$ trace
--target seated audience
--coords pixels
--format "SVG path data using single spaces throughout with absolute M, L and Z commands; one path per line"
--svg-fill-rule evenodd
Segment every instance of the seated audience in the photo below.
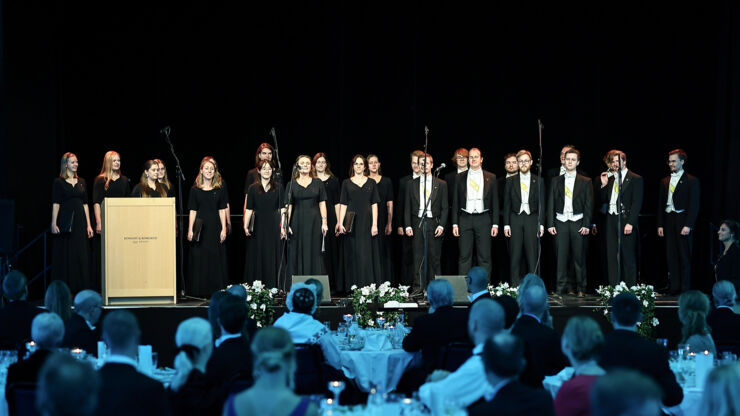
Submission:
M 468 292 L 471 293 L 469 297 L 470 303 L 471 301 L 470 307 L 480 299 L 490 299 L 491 296 L 488 290 L 489 278 L 488 273 L 484 267 L 477 266 L 471 268 L 465 278 L 467 284 Z
M 516 299 L 508 295 L 503 295 L 494 297 L 493 300 L 499 303 L 503 307 L 505 314 L 505 325 L 504 329 L 510 332 L 520 312 L 519 305 Z
M 255 382 L 252 387 L 238 394 L 230 396 L 224 406 L 222 415 L 227 416 L 256 415 L 265 415 L 306 416 L 319 414 L 317 408 L 308 398 L 301 398 L 292 391 L 294 375 L 296 368 L 296 357 L 295 348 L 290 335 L 285 329 L 274 327 L 269 327 L 258 331 L 250 347 L 254 358 Z
M 539 286 L 547 292 L 547 289 L 543 280 L 536 274 L 532 273 L 527 273 L 529 274 L 525 275 L 517 291 L 518 293 L 517 301 L 519 305 L 519 309 L 521 314 L 521 304 L 523 299 L 521 295 L 526 289 L 533 285 Z M 548 304 L 544 313 L 541 319 L 542 323 L 552 328 L 553 328 L 553 324 L 552 317 L 550 313 L 550 308 Z
M 323 284 L 317 279 L 313 278 L 309 278 L 304 282 L 308 285 L 313 285 L 315 289 L 316 297 L 317 301 L 317 305 L 320 305 L 323 299 L 323 295 L 324 289 Z
M 496 302 L 490 299 L 480 299 L 470 309 L 467 326 L 469 336 L 474 345 L 473 355 L 460 366 L 455 372 L 451 373 L 441 370 L 436 370 L 429 376 L 429 380 L 419 388 L 419 397 L 424 404 L 431 408 L 433 402 L 445 403 L 450 401 L 466 408 L 487 394 L 494 390 L 486 380 L 483 362 L 481 356 L 486 341 L 503 330 L 505 318 L 503 308 Z
M 605 336 L 605 342 L 598 361 L 600 366 L 609 372 L 616 368 L 633 369 L 649 377 L 659 385 L 663 392 L 662 402 L 667 408 L 680 404 L 683 399 L 683 392 L 668 364 L 668 353 L 665 348 L 637 334 L 637 325 L 641 318 L 641 304 L 638 298 L 632 293 L 624 292 L 613 298 L 611 302 L 611 321 L 614 328 L 613 332 Z
M 140 331 L 137 320 L 131 312 L 123 310 L 116 310 L 106 315 L 102 325 L 104 340 L 109 349 L 109 354 L 104 365 L 99 371 L 101 382 L 97 411 L 97 415 L 166 415 L 170 413 L 169 405 L 163 384 L 137 371 L 137 359 Z
M 218 321 L 221 335 L 214 343 L 215 349 L 206 366 L 206 377 L 212 384 L 221 386 L 226 394 L 229 390 L 231 383 L 236 380 L 251 382 L 252 378 L 252 360 L 249 341 L 242 333 L 247 316 L 247 306 L 241 299 L 236 296 L 229 294 L 220 301 Z
M 610 372 L 596 381 L 591 389 L 590 402 L 592 416 L 657 416 L 661 413 L 660 406 L 661 389 L 652 379 L 634 370 L 618 369 Z
M 66 323 L 70 318 L 72 314 L 72 298 L 70 290 L 66 283 L 60 280 L 55 280 L 48 285 L 44 300 L 44 305 L 49 312 L 55 313 L 61 317 L 62 321 Z
M 716 356 L 716 347 L 711 335 L 711 329 L 707 323 L 707 314 L 709 313 L 710 305 L 708 297 L 704 293 L 694 290 L 689 290 L 680 295 L 678 301 L 678 311 L 679 319 L 682 324 L 682 337 L 681 342 L 689 345 L 691 351 L 698 353 L 708 351 Z
M 36 383 L 41 369 L 44 364 L 51 355 L 54 348 L 58 347 L 64 336 L 64 325 L 58 315 L 52 313 L 44 312 L 36 316 L 33 321 L 31 327 L 32 339 L 36 344 L 37 350 L 26 359 L 17 362 L 9 366 L 7 376 L 5 387 L 5 396 L 8 400 L 9 409 L 12 411 L 14 407 L 12 396 L 8 394 L 11 386 L 15 383 L 23 382 L 26 383 Z
M 239 284 L 235 284 L 227 288 L 227 292 L 241 299 L 246 302 L 247 294 L 247 292 L 243 285 Z
M 549 393 L 542 389 L 536 389 L 522 384 L 519 380 L 519 373 L 525 367 L 524 350 L 524 343 L 516 336 L 503 332 L 486 341 L 482 356 L 485 367 L 486 380 L 493 389 L 484 396 L 485 401 L 472 406 L 469 410 L 469 415 L 497 415 L 504 416 L 535 415 L 543 416 L 554 415 L 553 402 Z
M 78 360 L 65 353 L 56 352 L 50 357 L 41 369 L 36 398 L 36 408 L 42 416 L 89 416 L 95 414 L 100 386 L 99 376 L 88 362 Z
M 719 366 L 714 368 L 708 375 L 705 383 L 700 406 L 698 408 L 698 416 L 736 415 L 740 414 L 740 364 L 734 363 L 732 364 Z
M 562 336 L 561 341 L 562 350 L 574 369 L 574 377 L 562 384 L 554 400 L 555 412 L 556 416 L 585 416 L 590 415 L 589 397 L 593 385 L 599 377 L 607 373 L 596 363 L 597 355 L 604 341 L 604 337 L 598 324 L 592 318 L 584 316 L 576 316 L 569 319 Z
M 734 313 L 733 309 L 736 303 L 736 289 L 732 282 L 726 280 L 722 280 L 715 283 L 712 290 L 713 302 L 716 308 L 711 311 L 707 317 L 707 323 L 711 328 L 713 341 L 719 346 L 740 346 L 740 315 Z
M 730 280 L 736 287 L 736 291 L 740 291 L 740 222 L 728 219 L 722 222 L 718 231 L 718 238 L 720 242 L 720 254 L 715 263 L 715 280 Z
M 248 341 L 252 340 L 258 328 L 258 323 L 247 315 L 242 332 Z M 235 296 L 247 305 L 247 297 L 248 295 L 246 289 L 240 284 L 230 286 L 227 290 L 227 292 Z
M 208 320 L 211 325 L 212 332 L 214 340 L 221 336 L 220 327 L 218 323 L 219 305 L 222 299 L 229 295 L 229 292 L 222 290 L 216 290 L 211 296 L 208 307 Z M 245 297 L 245 303 L 246 301 L 246 295 Z
M 3 295 L 7 302 L 6 306 L 0 309 L 0 349 L 15 349 L 21 344 L 27 341 L 31 338 L 31 324 L 35 316 L 43 312 L 43 309 L 33 306 L 27 302 L 27 280 L 25 275 L 17 270 L 13 270 L 4 277 L 2 284 Z
M 295 344 L 319 344 L 326 361 L 331 367 L 341 370 L 340 352 L 337 343 L 326 327 L 312 316 L 317 308 L 314 286 L 299 282 L 292 285 L 286 300 L 286 305 L 289 311 L 275 321 L 273 326 L 285 329 L 289 332 Z
M 62 343 L 62 347 L 75 348 L 81 348 L 91 355 L 97 355 L 97 343 L 100 339 L 100 329 L 96 326 L 101 315 L 102 311 L 102 298 L 97 292 L 90 290 L 82 290 L 74 297 L 74 312 L 65 324 L 65 337 Z
M 542 381 L 546 375 L 553 375 L 559 372 L 568 364 L 566 357 L 562 354 L 561 347 L 560 335 L 549 326 L 545 325 L 542 320 L 548 307 L 546 290 L 539 284 L 531 284 L 519 292 L 520 315 L 513 327 L 511 333 L 521 338 L 525 344 L 525 356 L 527 363 L 520 376 L 521 383 L 536 388 L 542 388 Z

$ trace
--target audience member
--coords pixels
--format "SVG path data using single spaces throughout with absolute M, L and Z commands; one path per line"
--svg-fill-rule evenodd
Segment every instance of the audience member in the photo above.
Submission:
M 520 376 L 520 380 L 526 385 L 536 388 L 542 388 L 542 382 L 545 376 L 556 374 L 568 364 L 566 359 L 561 350 L 560 335 L 549 326 L 543 324 L 542 320 L 548 307 L 546 290 L 539 284 L 530 284 L 524 290 L 520 290 L 518 299 L 521 313 L 513 327 L 511 333 L 520 337 L 525 342 L 525 356 L 527 363 Z
M 250 343 L 253 338 L 258 328 L 256 320 L 250 318 L 247 313 L 242 333 Z M 230 287 L 225 291 L 237 297 L 247 306 L 247 292 L 243 285 L 237 284 Z M 210 318 L 210 311 L 209 316 Z
M 3 295 L 7 302 L 6 306 L 0 309 L 0 348 L 5 349 L 16 349 L 18 346 L 31 338 L 31 324 L 35 316 L 43 312 L 43 309 L 33 306 L 27 302 L 27 280 L 25 275 L 17 270 L 13 270 L 4 277 L 2 284 Z
M 708 374 L 704 387 L 701 403 L 698 408 L 698 416 L 740 415 L 740 364 L 734 362 L 733 364 L 716 367 Z
M 488 290 L 489 276 L 485 268 L 480 266 L 476 266 L 471 268 L 465 278 L 467 284 L 468 292 L 472 294 L 469 295 L 470 307 L 480 299 L 490 299 L 491 296 Z
M 547 293 L 547 289 L 543 280 L 537 274 L 529 273 L 525 275 L 521 283 L 518 287 L 518 294 L 517 301 L 519 305 L 519 309 L 521 314 L 522 303 L 522 299 L 521 294 L 528 288 L 533 285 L 541 286 Z M 550 309 L 548 304 L 544 313 L 541 319 L 542 323 L 552 328 L 553 328 L 553 324 L 552 317 L 550 313 Z
M 254 359 L 255 383 L 252 387 L 243 392 L 229 397 L 223 409 L 223 416 L 260 415 L 276 415 L 311 416 L 319 414 L 317 408 L 308 398 L 301 398 L 292 391 L 296 362 L 295 348 L 289 333 L 284 329 L 276 327 L 269 327 L 259 331 L 252 342 L 251 347 Z
M 313 278 L 309 278 L 304 282 L 309 285 L 313 285 L 315 289 L 316 297 L 317 301 L 317 305 L 320 305 L 322 303 L 323 297 L 324 288 L 322 282 L 317 279 Z
M 518 379 L 519 374 L 525 365 L 523 341 L 516 336 L 503 332 L 496 335 L 485 343 L 482 357 L 484 363 L 487 382 L 493 388 L 484 396 L 485 401 L 472 406 L 469 410 L 469 415 L 497 415 L 504 416 L 535 415 L 543 416 L 554 415 L 553 402 L 549 393 L 542 389 L 535 389 L 521 383 Z
M 689 345 L 690 350 L 697 353 L 708 351 L 717 356 L 715 344 L 711 335 L 711 329 L 707 323 L 706 319 L 710 308 L 710 303 L 708 297 L 701 292 L 694 290 L 690 290 L 681 294 L 678 300 L 678 311 L 679 319 L 682 324 L 682 338 L 681 342 Z
M 493 300 L 499 303 L 503 307 L 505 314 L 505 329 L 510 332 L 520 312 L 519 305 L 516 299 L 508 295 L 501 295 L 493 298 Z
M 88 362 L 78 360 L 65 353 L 54 353 L 41 369 L 36 398 L 36 408 L 42 416 L 88 416 L 93 415 L 96 409 L 100 384 L 99 376 Z
M 319 344 L 326 361 L 331 367 L 341 370 L 341 364 L 339 348 L 336 341 L 325 326 L 312 316 L 317 308 L 314 286 L 299 282 L 292 285 L 286 300 L 286 305 L 289 311 L 275 321 L 273 326 L 285 329 L 289 332 L 295 344 Z
M 494 390 L 486 380 L 483 361 L 481 357 L 485 342 L 493 336 L 503 330 L 505 319 L 503 308 L 496 302 L 490 299 L 481 299 L 471 307 L 467 325 L 470 338 L 474 345 L 473 355 L 460 366 L 455 372 L 451 373 L 441 370 L 434 371 L 429 377 L 429 381 L 421 386 L 419 390 L 420 400 L 430 408 L 435 401 L 442 403 L 452 401 L 463 407 L 467 407 Z
M 232 382 L 237 381 L 250 383 L 253 377 L 252 370 L 252 360 L 249 342 L 242 333 L 247 316 L 247 306 L 241 299 L 236 296 L 229 294 L 220 301 L 218 321 L 221 335 L 214 343 L 215 349 L 206 366 L 206 377 L 211 384 L 221 386 L 225 393 L 229 392 Z
M 100 339 L 100 329 L 96 326 L 101 315 L 102 311 L 102 298 L 97 292 L 90 290 L 82 290 L 74 297 L 74 312 L 65 325 L 65 337 L 61 346 L 72 348 L 80 348 L 92 355 L 97 355 L 97 343 Z
M 221 300 L 226 297 L 229 293 L 223 290 L 218 290 L 213 293 L 209 301 L 208 312 L 208 320 L 211 325 L 211 328 L 214 341 L 221 336 L 220 327 L 218 323 L 219 305 Z M 246 295 L 245 297 L 245 303 L 246 301 Z
M 236 285 L 229 286 L 226 291 L 227 292 L 235 296 L 236 296 L 246 302 L 247 294 L 247 292 L 244 286 L 240 284 L 234 284 Z
M 156 416 L 169 414 L 170 410 L 163 386 L 160 382 L 149 377 L 137 371 L 137 356 L 140 337 L 140 329 L 136 318 L 131 312 L 123 310 L 116 310 L 106 315 L 102 324 L 103 338 L 109 349 L 109 354 L 104 365 L 99 371 L 101 382 L 97 411 L 97 415 L 149 415 Z
M 735 285 L 731 282 L 726 280 L 722 280 L 715 283 L 712 290 L 713 302 L 716 308 L 711 311 L 707 317 L 707 323 L 711 328 L 713 338 L 717 346 L 740 346 L 740 315 L 735 314 L 733 310 L 736 303 L 736 292 Z
M 62 321 L 66 323 L 70 318 L 72 314 L 72 298 L 70 290 L 66 283 L 60 280 L 53 280 L 47 288 L 44 300 L 44 305 L 49 312 L 55 313 L 61 317 Z
M 614 328 L 613 332 L 605 336 L 605 342 L 600 355 L 599 365 L 608 372 L 620 367 L 635 370 L 649 377 L 659 385 L 663 392 L 662 402 L 665 406 L 670 407 L 680 404 L 683 399 L 683 392 L 668 364 L 668 353 L 665 348 L 637 334 L 637 325 L 641 318 L 641 302 L 633 293 L 624 292 L 611 299 L 611 321 Z
M 660 412 L 660 404 L 661 390 L 655 382 L 639 372 L 632 370 L 619 369 L 610 372 L 597 380 L 591 390 L 590 403 L 592 416 L 658 416 Z
M 590 415 L 589 397 L 593 385 L 599 377 L 607 373 L 597 364 L 596 359 L 600 348 L 603 344 L 604 338 L 599 326 L 592 318 L 584 316 L 574 316 L 568 320 L 561 339 L 562 350 L 574 369 L 574 377 L 562 384 L 554 400 L 555 412 L 556 416 L 585 416 Z

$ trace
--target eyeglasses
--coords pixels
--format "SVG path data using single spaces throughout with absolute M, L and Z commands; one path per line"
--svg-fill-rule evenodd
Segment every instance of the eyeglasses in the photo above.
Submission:
M 517 164 L 520 165 L 526 165 L 531 163 L 531 160 L 523 160 L 521 161 L 517 161 Z

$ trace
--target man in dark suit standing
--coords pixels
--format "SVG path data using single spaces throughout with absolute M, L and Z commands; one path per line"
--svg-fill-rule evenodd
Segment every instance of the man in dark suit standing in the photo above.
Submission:
M 711 334 L 714 341 L 717 346 L 740 346 L 740 315 L 736 314 L 733 309 L 736 302 L 736 290 L 734 284 L 727 280 L 721 280 L 714 284 L 712 291 L 712 296 L 715 309 L 710 312 L 705 320 L 712 330 Z
M 431 155 L 427 154 L 418 158 L 422 175 L 411 181 L 406 195 L 404 220 L 406 235 L 413 238 L 413 256 L 414 280 L 412 284 L 413 292 L 420 293 L 433 278 L 441 273 L 440 261 L 442 237 L 449 212 L 447 186 L 443 180 L 437 178 L 432 175 L 433 159 Z M 427 261 L 427 274 L 423 276 L 425 255 L 424 238 L 425 233 L 427 248 L 426 255 Z M 422 221 L 423 216 L 427 218 Z
M 35 316 L 45 311 L 43 309 L 33 306 L 27 302 L 27 280 L 25 275 L 19 271 L 13 270 L 8 273 L 4 278 L 2 284 L 3 296 L 8 303 L 0 311 L 0 348 L 5 349 L 17 349 L 19 345 L 23 343 L 31 338 L 31 324 Z
M 393 218 L 397 225 L 397 233 L 400 237 L 401 241 L 401 275 L 398 279 L 400 283 L 406 284 L 410 284 L 414 273 L 413 266 L 413 262 L 412 239 L 406 236 L 405 232 L 404 221 L 406 194 L 411 181 L 419 176 L 419 167 L 418 160 L 419 156 L 423 155 L 423 151 L 415 150 L 409 154 L 412 174 L 403 177 L 399 180 L 398 193 L 396 200 L 394 202 L 394 213 Z
M 459 174 L 468 170 L 468 157 L 469 153 L 467 149 L 463 148 L 458 148 L 455 152 L 452 158 L 452 165 L 454 169 L 444 175 L 444 179 L 448 187 L 448 206 L 452 206 L 455 193 L 456 176 Z M 456 238 L 450 233 L 446 233 L 444 237 L 443 246 L 443 254 L 444 260 L 442 263 L 443 273 L 449 275 L 454 275 L 458 273 L 458 243 Z
M 518 380 L 518 375 L 525 365 L 524 352 L 524 344 L 521 339 L 511 334 L 503 332 L 496 335 L 485 344 L 482 356 L 485 367 L 486 378 L 493 390 L 484 396 L 485 401 L 469 407 L 469 415 L 500 415 L 504 416 L 535 415 L 547 416 L 555 414 L 552 398 L 548 392 L 542 389 L 536 389 L 525 385 Z
M 97 292 L 90 290 L 82 290 L 74 297 L 74 312 L 65 325 L 65 336 L 61 346 L 69 348 L 80 348 L 92 355 L 97 355 L 97 343 L 100 338 L 100 328 L 96 326 L 100 318 L 102 311 L 102 298 Z
M 511 252 L 510 245 L 510 238 L 499 238 L 494 240 L 492 244 L 493 250 L 493 261 L 496 266 L 494 271 L 491 276 L 491 282 L 507 282 L 510 278 L 510 256 Z M 516 175 L 519 171 L 516 155 L 515 153 L 508 153 L 504 158 L 505 175 L 501 176 L 497 176 L 496 182 L 497 182 L 498 199 L 499 203 L 503 205 L 505 200 L 504 197 L 506 180 L 510 177 Z M 503 209 L 501 209 L 498 224 L 505 224 L 503 216 Z
M 591 178 L 577 174 L 576 168 L 580 162 L 580 152 L 573 147 L 566 151 L 565 161 L 566 173 L 553 179 L 549 193 L 547 208 L 547 214 L 548 232 L 556 237 L 557 253 L 557 293 L 562 295 L 566 292 L 568 284 L 568 260 L 571 255 L 574 266 L 576 285 L 579 297 L 583 297 L 586 290 L 586 266 L 584 245 L 586 237 L 589 233 L 593 206 L 593 190 Z
M 515 155 L 519 169 L 518 173 L 508 178 L 505 184 L 503 217 L 504 225 L 504 235 L 510 239 L 511 256 L 510 261 L 510 281 L 513 286 L 518 286 L 521 282 L 522 276 L 528 273 L 536 273 L 538 244 L 537 237 L 542 236 L 544 227 L 541 223 L 538 228 L 540 202 L 538 188 L 539 184 L 538 178 L 531 173 L 532 160 L 531 153 L 526 150 L 521 150 Z M 527 270 L 523 274 L 521 270 L 522 256 L 523 251 L 526 257 Z
M 170 409 L 163 385 L 159 382 L 137 371 L 137 357 L 140 334 L 139 326 L 135 317 L 131 312 L 123 310 L 116 310 L 107 315 L 103 321 L 103 337 L 109 349 L 109 354 L 104 365 L 99 371 L 101 378 L 101 388 L 99 394 L 97 415 L 170 415 Z
M 627 168 L 627 161 L 626 154 L 619 150 L 610 150 L 606 158 L 609 162 L 610 172 L 605 172 L 600 175 L 601 187 L 600 193 L 601 201 L 608 202 L 605 232 L 609 285 L 615 286 L 623 279 L 628 286 L 635 285 L 637 280 L 637 244 L 639 215 L 643 200 L 643 178 Z M 621 237 L 621 259 L 617 258 L 617 248 L 620 235 Z M 621 260 L 622 277 L 617 274 L 617 263 Z M 618 217 L 621 213 L 621 229 L 617 229 Z M 620 175 L 622 181 L 620 187 L 617 179 Z M 617 202 L 621 193 L 621 207 Z
M 469 167 L 468 171 L 458 174 L 456 179 L 455 192 L 453 199 L 452 220 L 453 235 L 459 238 L 459 253 L 458 272 L 465 275 L 472 266 L 473 250 L 475 245 L 477 265 L 485 268 L 490 276 L 491 270 L 491 237 L 495 237 L 498 232 L 499 208 L 496 175 L 482 169 L 483 158 L 480 149 L 474 148 L 469 151 Z
M 668 165 L 671 171 L 670 175 L 662 179 L 659 187 L 657 217 L 656 217 L 658 237 L 665 237 L 666 249 L 666 258 L 670 281 L 670 293 L 675 295 L 690 289 L 691 271 L 691 257 L 693 237 L 693 230 L 700 206 L 700 183 L 697 178 L 687 173 L 683 169 L 687 156 L 686 152 L 681 149 L 676 149 L 668 152 Z
M 214 385 L 221 386 L 225 394 L 229 394 L 230 382 L 237 380 L 247 383 L 251 382 L 253 378 L 252 371 L 252 356 L 250 348 L 250 342 L 242 333 L 247 317 L 247 307 L 245 302 L 233 295 L 228 295 L 220 301 L 218 308 L 218 323 L 220 327 L 221 336 L 215 340 L 213 353 L 207 364 L 205 376 Z

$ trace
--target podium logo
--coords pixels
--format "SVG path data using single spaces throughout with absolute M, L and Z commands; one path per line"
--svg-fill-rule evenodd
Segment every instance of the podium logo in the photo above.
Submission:
M 125 236 L 123 237 L 124 241 L 129 241 L 134 244 L 144 244 L 154 240 L 157 240 L 159 238 L 156 236 Z

